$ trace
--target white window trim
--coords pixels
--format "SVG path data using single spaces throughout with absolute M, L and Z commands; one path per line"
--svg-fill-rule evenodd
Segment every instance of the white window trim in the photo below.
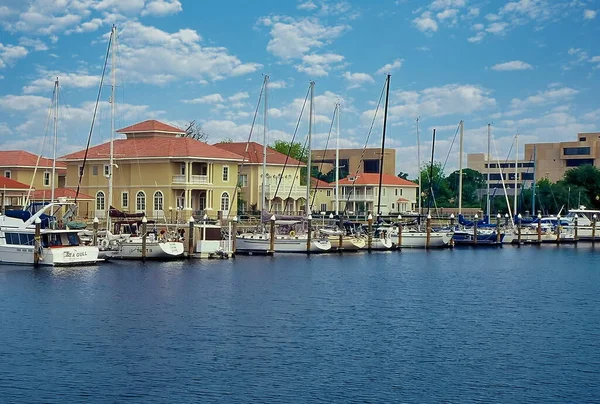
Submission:
M 78 168 L 78 177 L 81 176 L 79 177 L 84 177 L 85 173 L 84 168 L 83 170 L 83 165 L 79 165 Z
M 102 191 L 98 191 L 96 194 L 95 199 L 95 203 L 96 211 L 105 211 L 106 209 L 106 194 Z M 98 198 L 101 193 L 102 195 L 102 204 L 105 206 L 100 207 L 99 209 L 98 204 L 99 199 Z
M 135 212 L 138 213 L 146 212 L 147 204 L 147 197 L 146 193 L 142 190 L 140 190 L 136 192 L 135 197 Z M 144 205 L 142 209 L 138 209 L 138 194 L 140 193 L 144 195 Z
M 47 171 L 44 171 L 43 174 L 43 185 L 46 187 L 50 187 L 52 182 L 51 179 L 51 172 Z M 46 184 L 46 176 L 48 176 L 48 181 Z
M 108 164 L 104 164 L 103 169 L 103 173 L 104 177 L 108 177 L 110 174 L 110 166 Z
M 222 181 L 226 183 L 229 182 L 230 175 L 229 167 L 228 165 L 224 165 L 223 167 L 222 165 Z M 224 174 L 227 173 L 227 175 Z
M 221 211 L 226 212 L 227 212 L 230 210 L 231 206 L 231 198 L 228 192 L 223 192 L 221 195 L 220 202 L 219 206 Z M 223 209 L 223 199 L 224 195 L 227 195 L 228 204 L 227 209 Z
M 12 179 L 12 174 L 11 170 L 5 170 L 4 173 L 4 177 L 7 178 Z
M 130 203 L 129 196 L 129 192 L 127 191 L 122 191 L 121 194 L 121 207 L 123 208 L 127 208 L 128 210 Z M 123 196 L 126 195 L 127 195 L 127 205 L 123 204 Z
M 160 190 L 158 190 L 154 192 L 153 197 L 153 211 L 164 211 L 164 198 L 165 200 L 164 193 Z M 161 198 L 162 209 L 156 209 L 156 197 L 160 192 Z
M 98 174 L 98 165 L 93 165 L 92 168 L 92 174 L 93 176 L 97 176 Z

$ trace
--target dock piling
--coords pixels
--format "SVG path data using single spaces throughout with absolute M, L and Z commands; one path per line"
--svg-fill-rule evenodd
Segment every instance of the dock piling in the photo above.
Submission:
M 235 257 L 236 249 L 236 239 L 237 233 L 238 217 L 234 215 L 232 227 L 232 231 L 230 234 L 232 242 L 232 246 L 231 251 L 232 257 Z
M 142 257 L 142 261 L 145 261 L 147 253 L 146 243 L 147 241 L 147 219 L 145 215 L 142 219 L 141 229 L 142 235 L 142 249 L 141 253 Z
M 595 243 L 596 227 L 597 219 L 597 215 L 595 214 L 593 214 L 592 221 L 592 245 L 596 244 Z
M 432 215 L 428 214 L 426 220 L 426 249 L 428 249 L 430 248 L 431 238 L 431 216 Z
M 398 215 L 398 244 L 397 248 L 402 248 L 402 221 L 401 223 L 402 216 L 400 215 Z
M 537 240 L 541 245 L 541 218 L 542 218 L 541 214 L 538 213 L 537 218 L 538 218 L 537 229 Z
M 372 232 L 373 228 L 373 217 L 371 213 L 369 211 L 368 220 L 368 240 L 367 238 L 368 246 L 368 251 L 370 252 L 372 248 L 372 244 L 373 234 Z
M 274 253 L 275 235 L 275 222 L 276 218 L 274 214 L 270 219 L 270 242 L 269 253 L 273 254 Z
M 39 217 L 35 219 L 35 223 L 34 244 L 35 244 L 34 249 L 34 266 L 35 266 L 39 265 L 40 257 L 40 250 L 42 249 L 41 244 L 41 221 Z
M 307 237 L 307 254 L 310 254 L 311 249 L 312 237 L 312 216 L 313 215 L 309 214 L 307 220 L 308 224 Z
M 496 242 L 499 243 L 501 242 L 500 223 L 501 218 L 501 214 L 499 212 L 496 216 Z
M 189 224 L 188 245 L 188 258 L 191 258 L 194 252 L 194 223 L 195 221 L 193 215 L 189 217 Z
M 93 237 L 92 244 L 93 246 L 97 246 L 97 239 L 99 224 L 99 219 L 96 217 L 94 217 L 93 222 Z
M 477 235 L 478 216 L 476 213 L 474 216 L 473 239 L 473 244 L 477 245 L 477 240 L 478 236 Z
M 522 215 L 519 213 L 517 216 L 517 223 L 518 241 L 518 245 L 520 248 L 522 241 L 522 234 L 521 230 L 522 220 Z

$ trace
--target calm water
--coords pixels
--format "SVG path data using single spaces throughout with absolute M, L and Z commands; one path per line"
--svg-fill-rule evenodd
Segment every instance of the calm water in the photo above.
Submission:
M 84 269 L 28 270 L 0 266 L 0 402 L 271 402 L 561 402 L 600 402 L 600 247 L 595 251 L 587 247 L 526 247 L 520 248 L 451 250 L 319 256 L 238 257 L 235 261 L 201 261 L 166 263 L 141 263 L 119 262 Z

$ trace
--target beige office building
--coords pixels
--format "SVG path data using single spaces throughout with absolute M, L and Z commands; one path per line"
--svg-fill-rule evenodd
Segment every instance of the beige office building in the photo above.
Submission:
M 483 174 L 487 180 L 488 169 L 489 171 L 489 179 L 488 188 L 503 191 L 505 187 L 508 195 L 512 195 L 515 188 L 515 182 L 518 189 L 525 188 L 529 188 L 533 185 L 535 164 L 533 159 L 517 160 L 516 181 L 515 180 L 515 161 L 504 159 L 500 161 L 494 159 L 488 162 L 486 155 L 483 153 L 467 154 L 467 168 L 475 170 Z M 534 156 L 526 153 L 525 156 Z M 504 180 L 504 187 L 501 181 Z
M 567 170 L 583 165 L 588 164 L 600 167 L 600 132 L 595 132 L 591 133 L 579 133 L 577 136 L 577 141 L 567 142 L 525 144 L 525 156 L 533 155 L 535 148 L 536 162 L 536 180 L 546 178 L 553 182 L 561 180 Z
M 381 148 L 368 148 L 366 149 L 339 149 L 339 164 L 342 171 L 348 171 L 349 175 L 368 173 L 380 173 Z M 335 167 L 336 149 L 330 149 L 328 150 L 312 150 L 311 154 L 312 166 L 317 168 L 325 175 Z M 395 167 L 396 155 L 395 149 L 384 149 L 383 174 L 396 175 Z

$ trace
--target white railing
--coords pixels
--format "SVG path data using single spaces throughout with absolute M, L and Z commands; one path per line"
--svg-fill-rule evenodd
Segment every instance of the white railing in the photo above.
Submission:
M 306 186 L 293 186 L 281 184 L 278 190 L 276 185 L 267 185 L 265 188 L 265 196 L 270 199 L 276 196 L 277 197 L 283 199 L 290 197 L 296 199 L 303 197 L 306 197 Z M 274 194 L 277 190 L 277 195 Z
M 172 178 L 172 183 L 178 184 L 182 184 L 187 182 L 186 179 L 186 175 L 174 175 Z
M 208 179 L 208 175 L 192 175 L 191 178 L 191 183 L 194 184 L 207 184 L 209 183 Z
M 376 199 L 375 195 L 371 194 L 343 194 L 340 196 L 340 200 L 347 201 L 345 200 L 352 201 L 373 201 Z

